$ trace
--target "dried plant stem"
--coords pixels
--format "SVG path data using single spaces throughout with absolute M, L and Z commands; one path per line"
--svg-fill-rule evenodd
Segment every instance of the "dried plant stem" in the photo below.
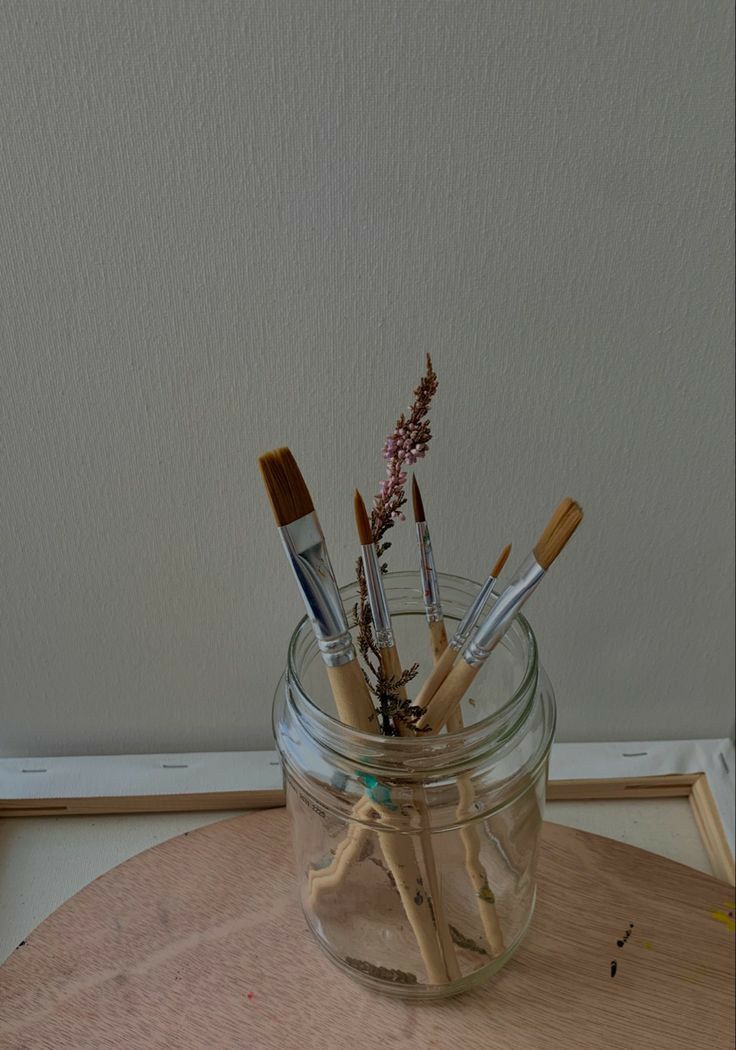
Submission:
M 391 546 L 383 537 L 397 521 L 405 521 L 402 507 L 408 502 L 404 487 L 407 479 L 406 468 L 425 456 L 432 435 L 427 415 L 439 381 L 428 354 L 425 373 L 414 391 L 414 399 L 406 415 L 402 412 L 384 445 L 383 455 L 386 462 L 386 477 L 381 483 L 370 512 L 370 531 L 379 561 Z M 418 668 L 414 666 L 397 675 L 385 673 L 375 641 L 362 561 L 358 559 L 356 570 L 358 597 L 354 612 L 358 631 L 358 647 L 367 670 L 366 679 L 378 702 L 381 731 L 386 735 L 397 735 L 401 725 L 413 725 L 421 714 L 400 692 L 416 675 Z M 387 572 L 387 565 L 381 562 L 381 572 Z

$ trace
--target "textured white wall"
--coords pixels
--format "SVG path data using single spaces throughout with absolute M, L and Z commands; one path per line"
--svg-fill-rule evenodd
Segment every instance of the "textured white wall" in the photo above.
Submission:
M 586 523 L 529 611 L 560 701 L 559 737 L 570 740 L 726 735 L 732 728 L 733 675 L 732 548 L 732 3 L 728 0 L 497 2 L 95 2 L 4 3 L 0 12 L 0 331 L 2 351 L 2 592 L 0 749 L 5 755 L 267 747 L 271 696 L 299 607 L 257 476 L 256 454 L 276 444 L 291 443 L 314 493 L 340 577 L 348 580 L 356 551 L 350 497 L 355 483 L 369 493 L 380 479 L 382 440 L 431 351 L 441 378 L 433 449 L 420 473 L 441 567 L 478 577 L 509 538 L 524 553 L 559 497 L 570 492 L 586 505 Z M 414 564 L 408 527 L 396 544 L 395 567 Z

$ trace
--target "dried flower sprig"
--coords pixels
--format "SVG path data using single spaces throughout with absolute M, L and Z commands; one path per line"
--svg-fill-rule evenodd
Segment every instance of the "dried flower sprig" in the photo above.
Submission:
M 406 520 L 401 508 L 408 502 L 404 486 L 407 480 L 406 468 L 425 456 L 431 436 L 428 411 L 439 383 L 428 353 L 425 373 L 414 391 L 414 399 L 408 410 L 408 417 L 402 413 L 384 444 L 383 456 L 386 461 L 386 478 L 381 482 L 370 513 L 371 534 L 379 557 L 383 557 L 391 544 L 383 539 L 396 522 Z M 366 677 L 369 687 L 378 700 L 382 733 L 396 736 L 398 721 L 413 725 L 422 713 L 409 702 L 399 698 L 399 691 L 415 677 L 418 671 L 417 663 L 404 671 L 399 679 L 387 678 L 383 673 L 372 627 L 372 620 L 361 558 L 357 561 L 358 601 L 354 610 L 358 631 L 358 647 L 369 672 Z M 387 564 L 381 563 L 381 572 L 387 572 Z
M 407 480 L 406 467 L 413 465 L 426 454 L 431 435 L 430 424 L 427 416 L 432 399 L 438 387 L 438 379 L 432 365 L 431 357 L 427 353 L 425 374 L 414 392 L 414 401 L 409 407 L 409 419 L 402 413 L 384 444 L 383 457 L 386 461 L 386 479 L 380 483 L 378 494 L 374 497 L 371 515 L 371 525 L 374 541 L 377 545 L 388 530 L 397 521 L 404 521 L 405 517 L 401 509 L 407 502 L 404 486 Z

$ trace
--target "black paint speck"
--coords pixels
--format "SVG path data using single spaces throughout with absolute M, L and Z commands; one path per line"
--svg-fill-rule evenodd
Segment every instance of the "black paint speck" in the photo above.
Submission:
M 614 959 L 611 963 L 611 974 L 610 974 L 612 978 L 615 977 L 617 970 L 617 963 Z
M 629 923 L 629 928 L 632 929 L 634 928 L 634 923 L 632 922 Z
M 26 944 L 26 942 L 27 941 L 23 940 L 16 946 L 16 950 L 20 948 Z
M 623 940 L 619 940 L 616 942 L 618 947 L 620 947 L 620 948 L 624 946 L 624 942 Z

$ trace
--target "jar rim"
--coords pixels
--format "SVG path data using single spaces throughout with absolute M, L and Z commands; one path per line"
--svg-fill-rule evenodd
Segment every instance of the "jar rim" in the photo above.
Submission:
M 369 733 L 346 725 L 317 705 L 302 684 L 297 665 L 298 659 L 297 647 L 311 627 L 308 617 L 302 617 L 291 636 L 287 656 L 287 684 L 297 695 L 300 702 L 294 705 L 297 714 L 310 736 L 319 738 L 321 744 L 338 753 L 360 755 L 362 764 L 407 771 L 412 774 L 424 769 L 436 771 L 438 763 L 446 769 L 455 769 L 476 760 L 479 752 L 493 754 L 514 737 L 526 720 L 532 708 L 539 674 L 538 647 L 535 635 L 527 619 L 519 613 L 509 629 L 525 647 L 526 663 L 519 684 L 501 707 L 481 720 L 454 732 L 398 737 Z M 388 592 L 400 586 L 422 598 L 416 572 L 403 570 L 386 574 L 384 578 Z M 439 583 L 476 591 L 482 584 L 463 577 L 439 572 Z M 357 597 L 357 582 L 339 588 L 343 600 Z

